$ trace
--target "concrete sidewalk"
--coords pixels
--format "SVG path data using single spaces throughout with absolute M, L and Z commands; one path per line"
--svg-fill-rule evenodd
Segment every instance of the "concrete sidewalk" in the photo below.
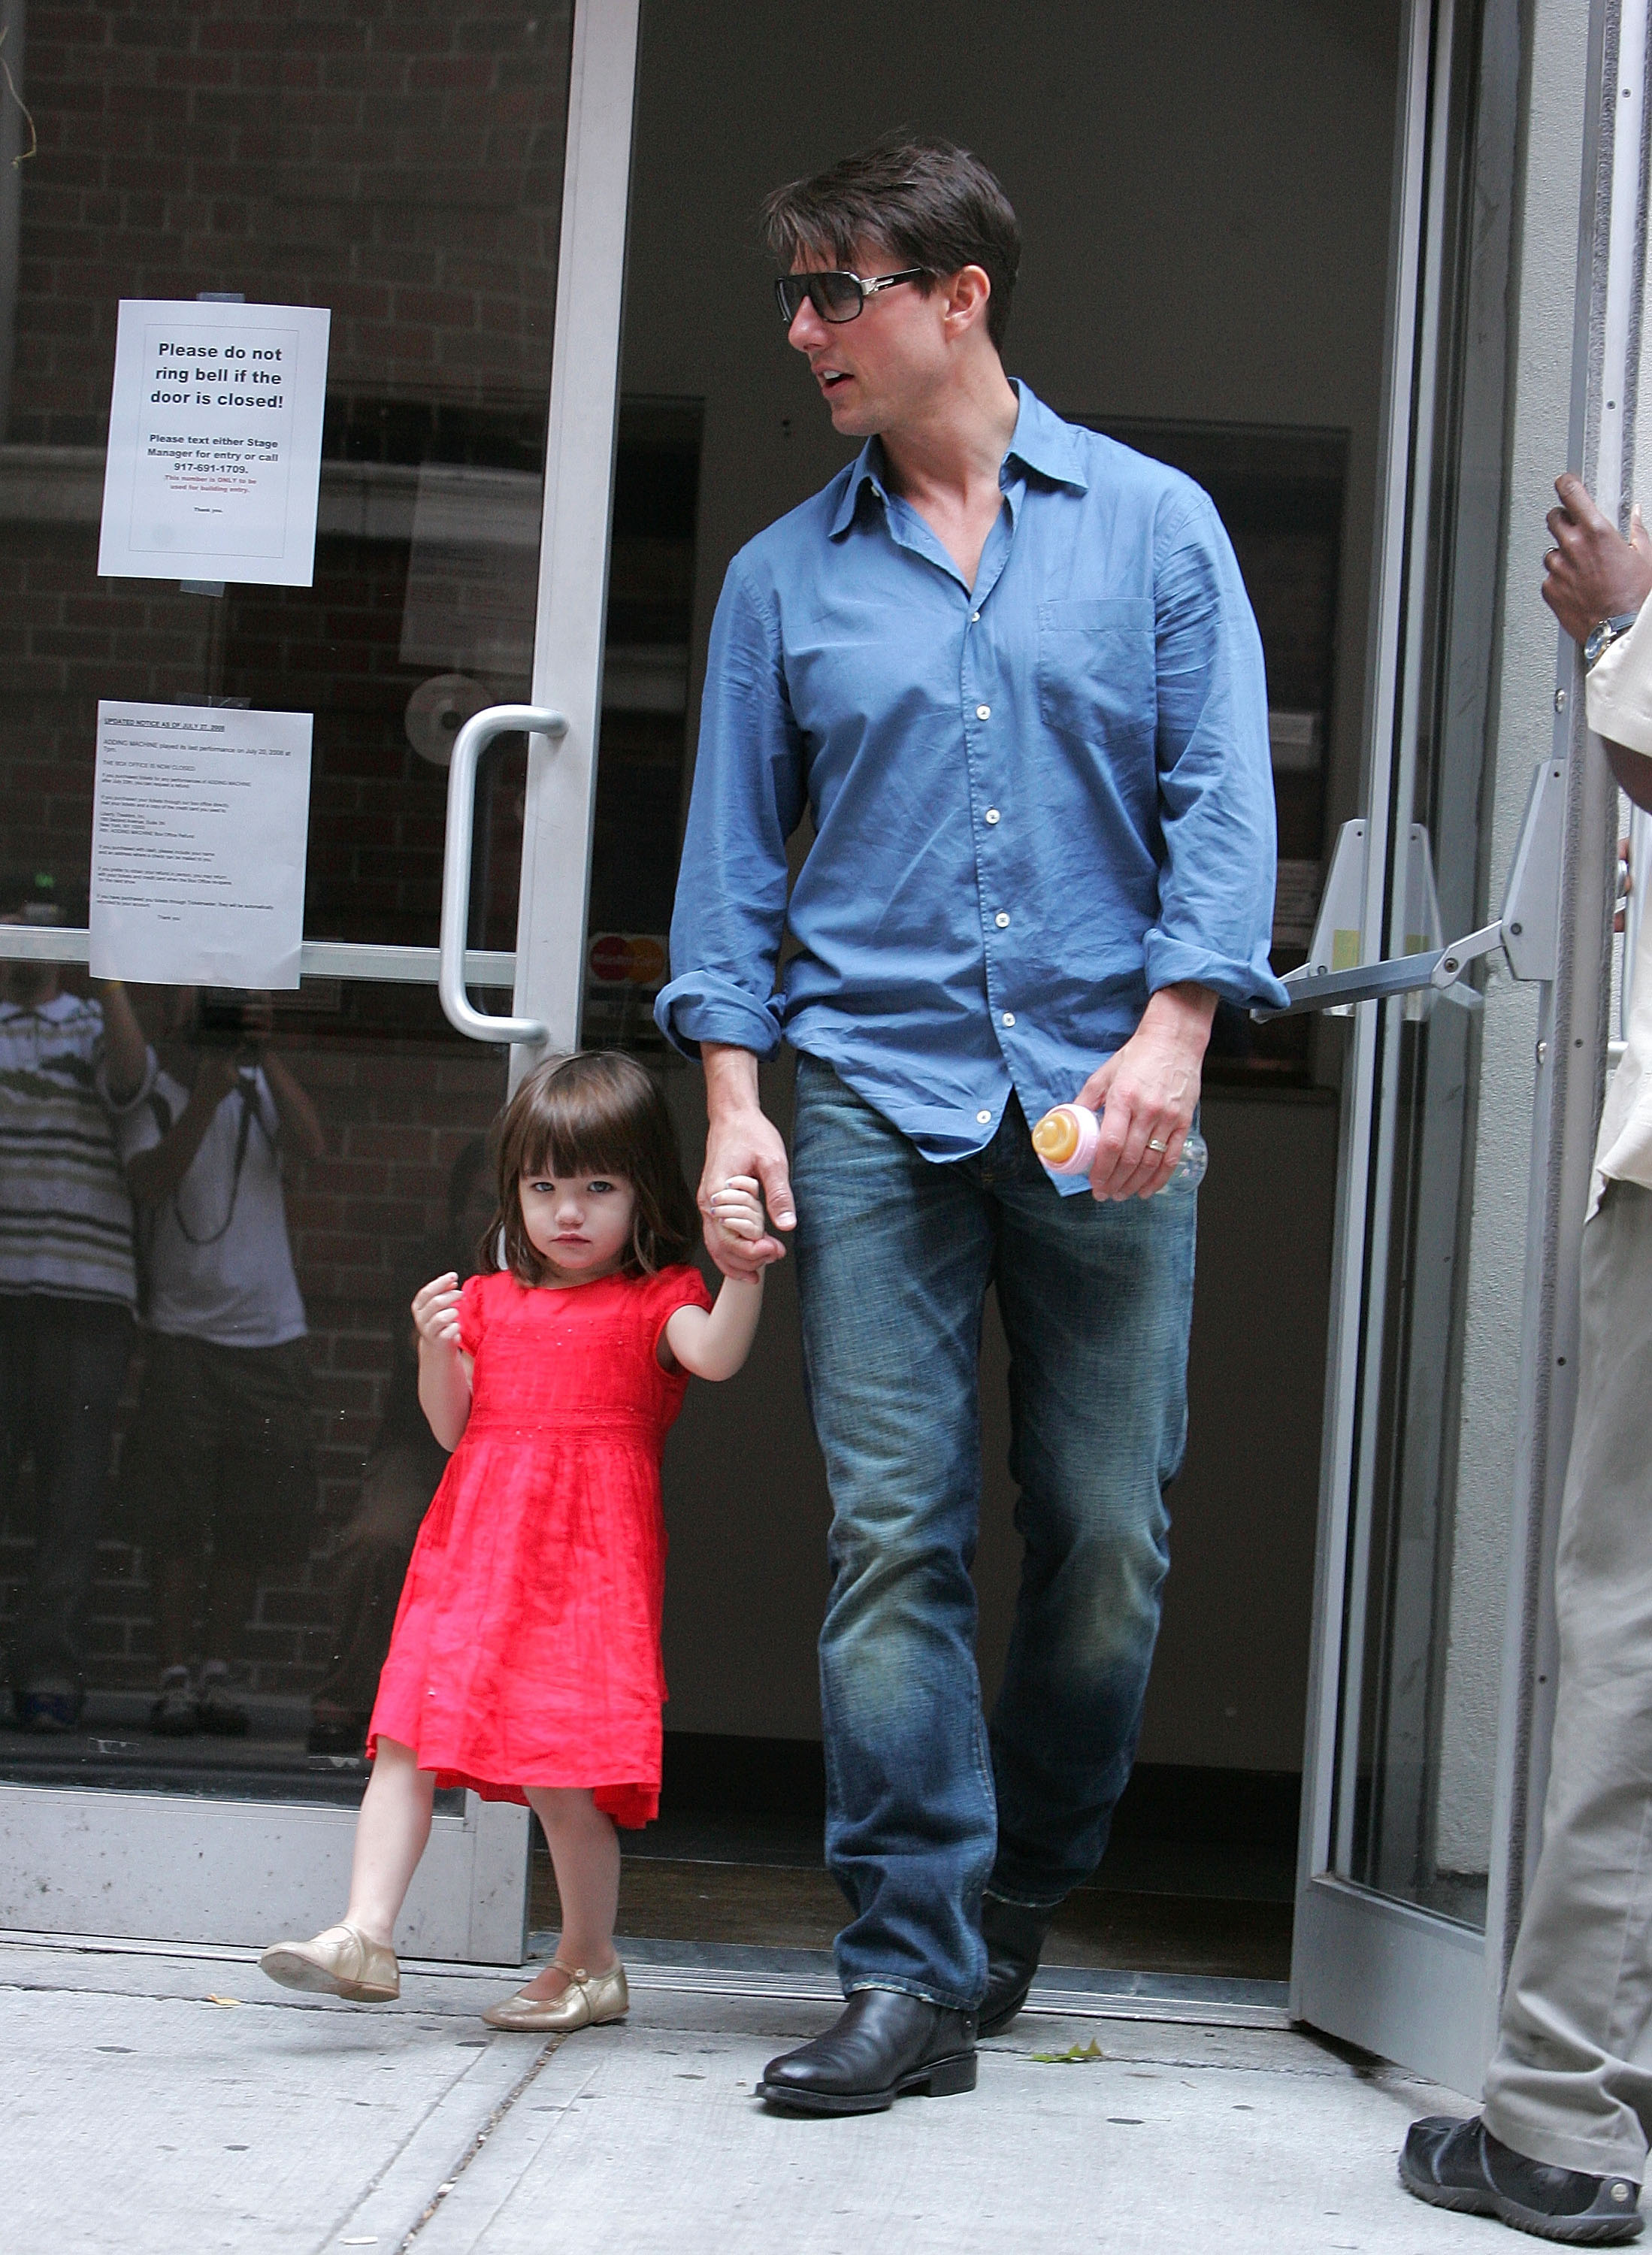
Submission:
M 200 2255 L 368 2248 L 425 2255 L 548 2255 L 565 2249 L 678 2255 L 913 2255 L 1040 2249 L 1164 2255 L 1170 2248 L 1233 2255 L 1447 2255 L 1520 2245 L 1501 2226 L 1423 2209 L 1397 2187 L 1394 2160 L 1409 2120 L 1423 2111 L 1467 2111 L 1466 2102 L 1291 2031 L 1024 2013 L 1010 2036 L 983 2047 L 978 2092 L 844 2122 L 777 2118 L 750 2097 L 765 2059 L 828 2023 L 830 2001 L 775 1993 L 720 1997 L 661 1967 L 639 1967 L 630 2022 L 553 2044 L 488 2032 L 475 2014 L 512 1981 L 460 1968 L 410 1971 L 399 2006 L 370 2010 L 275 1991 L 243 1954 L 14 1943 L 0 1946 L 0 2048 L 10 2097 L 0 2128 L 6 2255 Z M 1034 2058 L 1095 2039 L 1106 2058 L 1068 2065 Z

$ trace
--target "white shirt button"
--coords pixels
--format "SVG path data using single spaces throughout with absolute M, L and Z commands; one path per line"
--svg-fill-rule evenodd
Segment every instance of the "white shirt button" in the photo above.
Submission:
M 1000 810 L 995 807 L 987 809 L 984 818 L 988 825 L 996 825 L 1001 819 Z
M 1008 928 L 1010 922 L 1009 915 L 1006 912 L 1001 911 L 996 914 L 995 921 L 999 929 Z
M 1007 1028 L 1013 1027 L 1016 1022 L 1016 1017 L 1014 1012 L 1003 1012 L 1002 1019 L 1002 1025 Z
M 989 719 L 991 714 L 991 709 L 989 706 L 983 704 L 978 706 L 976 709 L 976 717 L 980 720 L 984 721 Z
M 990 1111 L 983 1109 L 978 1112 L 976 1117 L 978 1124 L 989 1124 L 992 1116 Z
M 981 615 L 979 610 L 972 611 L 971 617 L 971 623 L 978 622 Z

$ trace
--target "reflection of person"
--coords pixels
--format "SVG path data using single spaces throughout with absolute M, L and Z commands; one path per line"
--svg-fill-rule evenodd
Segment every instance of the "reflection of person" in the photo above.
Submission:
M 638 1827 L 657 1813 L 662 1748 L 660 1631 L 664 1550 L 659 1454 L 692 1373 L 721 1380 L 744 1364 L 761 1310 L 761 1275 L 726 1282 L 714 1305 L 697 1269 L 685 1265 L 695 1218 L 663 1096 L 631 1058 L 608 1052 L 546 1064 L 524 1080 L 503 1121 L 492 1243 L 502 1237 L 507 1268 L 474 1276 L 460 1292 L 451 1271 L 417 1295 L 420 1399 L 438 1442 L 455 1451 L 416 1546 L 371 1723 L 372 1775 L 362 1806 L 346 1921 L 309 1942 L 276 1944 L 261 1962 L 278 1982 L 370 2001 L 398 1993 L 393 1928 L 426 1838 L 438 1782 L 525 1802 L 538 1814 L 551 1846 L 565 1922 L 555 1961 L 525 1990 L 485 2015 L 501 2027 L 567 2029 L 624 2015 L 626 1979 L 612 1948 L 620 1863 L 615 1823 Z M 729 1233 L 754 1243 L 763 1229 L 753 1184 L 722 1192 Z
M 798 1268 L 811 1404 L 832 1487 L 833 1582 L 819 1647 L 829 1788 L 827 1858 L 854 1910 L 836 1949 L 847 2007 L 833 2031 L 767 2069 L 764 2097 L 818 2111 L 865 2111 L 906 2089 L 973 2089 L 975 2029 L 1005 2027 L 1023 2003 L 1055 1907 L 1097 1864 L 1134 1755 L 1167 1563 L 1164 1492 L 1183 1456 L 1195 1200 L 1164 1188 L 1193 1119 L 1214 1003 L 1280 999 L 1268 965 L 1275 832 L 1261 647 L 1232 551 L 1208 498 L 1182 475 L 1051 414 L 1000 360 L 1020 236 L 1001 187 L 976 160 L 943 143 L 889 143 L 770 200 L 783 313 L 839 432 L 866 443 L 824 491 L 756 537 L 730 566 L 714 628 L 661 1028 L 704 1058 L 710 1131 L 703 1191 L 734 1173 L 759 1176 L 780 1229 L 793 1218 L 784 1144 L 758 1106 L 756 1064 L 787 1037 L 799 1052 L 795 1147 Z M 988 1747 L 975 1669 L 973 1557 L 979 1503 L 978 1343 L 989 1280 L 1011 1344 L 1013 1456 L 1025 1555 L 1016 1629 Z M 1027 1120 L 1073 1097 L 1106 1113 L 1092 1175 L 1055 1184 L 1032 1152 Z M 787 903 L 787 840 L 808 811 L 815 838 Z M 706 1246 L 727 1272 L 752 1258 L 711 1219 Z
M 207 1007 L 192 988 L 173 994 L 167 1057 L 145 1101 L 123 1114 L 117 1130 L 138 1219 L 144 1274 L 144 1372 L 122 1470 L 127 1500 L 151 1565 L 162 1675 L 150 1723 L 162 1735 L 244 1733 L 249 1716 L 227 1689 L 235 1640 L 250 1615 L 260 1564 L 301 1549 L 310 1527 L 315 1490 L 306 1315 L 293 1269 L 282 1188 L 283 1148 L 316 1157 L 324 1140 L 312 1101 L 268 1043 L 271 1009 L 259 1001 Z M 200 1672 L 192 1675 L 197 1611 L 202 1624 Z
M 1652 2005 L 1647 1941 L 1652 1920 L 1652 1786 L 1648 1719 L 1652 1711 L 1652 917 L 1643 917 L 1632 976 L 1630 1038 L 1606 1097 L 1583 1247 L 1578 1402 L 1554 1572 L 1560 1657 L 1541 1856 L 1523 1910 L 1480 2115 L 1413 2124 L 1400 2161 L 1402 2181 L 1430 2203 L 1484 2214 L 1550 2239 L 1593 2244 L 1625 2243 L 1640 2234 L 1639 2189 L 1652 2134 Z M 1587 716 L 1622 790 L 1638 807 L 1652 809 L 1652 547 L 1636 511 L 1632 544 L 1622 539 L 1573 474 L 1559 478 L 1543 595 L 1585 654 Z
M 36 1547 L 14 1626 L 9 1669 L 16 1720 L 37 1732 L 70 1730 L 79 1719 L 84 1695 L 80 1625 L 93 1573 L 115 1417 L 130 1352 L 134 1285 L 131 1207 L 114 1145 L 110 1113 L 142 1096 L 146 1071 L 145 1043 L 119 983 L 98 981 L 96 1000 L 64 993 L 53 964 L 0 961 L 0 1479 L 11 1491 L 24 1457 L 32 1458 Z M 5 889 L 4 923 L 58 923 L 61 917 L 45 889 L 17 882 Z
M 446 1235 L 425 1249 L 396 1299 L 397 1322 L 386 1404 L 362 1476 L 360 1506 L 341 1535 L 329 1564 L 334 1643 L 330 1668 L 313 1696 L 307 1749 L 314 1754 L 361 1753 L 404 1576 L 420 1524 L 447 1463 L 447 1453 L 436 1440 L 418 1401 L 418 1331 L 406 1312 L 415 1288 L 431 1275 L 451 1269 L 463 1281 L 475 1271 L 477 1247 L 495 1205 L 483 1140 L 467 1142 L 454 1162 L 448 1184 Z

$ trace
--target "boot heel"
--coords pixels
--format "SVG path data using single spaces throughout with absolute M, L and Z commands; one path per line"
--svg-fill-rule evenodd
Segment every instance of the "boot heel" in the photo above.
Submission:
M 966 2055 L 938 2063 L 930 2075 L 927 2086 L 929 2095 L 932 2097 L 962 2094 L 975 2090 L 977 2083 L 977 2057 L 972 2051 Z

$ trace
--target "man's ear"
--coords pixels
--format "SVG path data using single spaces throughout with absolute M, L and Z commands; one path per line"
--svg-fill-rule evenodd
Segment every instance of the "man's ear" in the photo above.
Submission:
M 943 281 L 946 320 L 955 333 L 985 323 L 991 291 L 990 278 L 982 267 L 970 263 Z

